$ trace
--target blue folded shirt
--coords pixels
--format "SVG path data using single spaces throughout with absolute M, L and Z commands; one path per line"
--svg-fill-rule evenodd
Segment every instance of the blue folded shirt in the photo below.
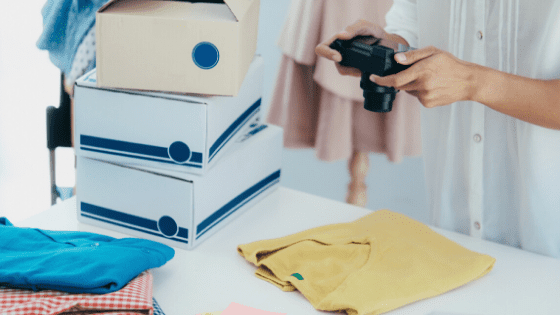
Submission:
M 37 290 L 47 289 L 75 293 L 95 293 L 104 294 L 119 290 L 143 271 L 161 266 L 174 257 L 174 248 L 149 240 L 133 238 L 116 239 L 111 237 L 87 232 L 55 231 L 15 227 L 5 218 L 0 218 L 0 286 Z

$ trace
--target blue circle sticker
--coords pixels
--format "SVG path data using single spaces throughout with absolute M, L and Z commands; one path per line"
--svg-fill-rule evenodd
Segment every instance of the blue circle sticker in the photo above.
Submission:
M 168 216 L 163 216 L 159 219 L 158 224 L 158 228 L 164 236 L 168 237 L 172 237 L 176 235 L 178 231 L 178 226 L 174 219 Z
M 192 53 L 192 57 L 194 62 L 199 68 L 207 70 L 214 68 L 218 64 L 219 58 L 219 52 L 216 46 L 209 42 L 201 42 L 195 46 Z
M 175 141 L 177 142 L 172 143 L 168 150 L 169 157 L 178 163 L 182 163 L 188 161 L 190 157 L 191 153 L 191 152 L 188 146 L 184 143 L 180 141 Z

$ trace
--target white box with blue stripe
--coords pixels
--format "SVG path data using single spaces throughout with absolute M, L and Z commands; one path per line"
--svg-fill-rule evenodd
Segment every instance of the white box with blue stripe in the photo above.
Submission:
M 251 125 L 256 124 L 260 118 L 263 70 L 263 58 L 256 54 L 237 97 L 176 94 L 157 92 L 146 92 L 118 89 L 106 89 L 97 87 L 95 69 L 84 75 L 76 83 L 74 93 L 74 145 L 77 155 L 128 165 L 146 166 L 169 170 L 199 174 L 204 174 L 224 153 L 235 139 Z
M 254 128 L 236 140 L 233 147 L 223 159 L 203 176 L 151 168 L 126 166 L 78 156 L 77 165 L 77 219 L 81 222 L 156 241 L 175 247 L 185 249 L 192 249 L 238 216 L 276 188 L 280 180 L 282 148 L 282 128 L 270 125 L 261 125 Z

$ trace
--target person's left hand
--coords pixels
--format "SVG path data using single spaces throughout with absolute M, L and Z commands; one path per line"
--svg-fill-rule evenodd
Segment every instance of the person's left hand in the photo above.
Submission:
M 462 100 L 470 100 L 473 96 L 474 91 L 472 83 L 473 77 L 472 64 L 460 60 L 449 53 L 431 46 L 429 47 L 396 54 L 394 59 L 399 63 L 405 65 L 413 64 L 411 67 L 396 74 L 383 77 L 373 75 L 369 78 L 378 85 L 394 87 L 399 90 L 403 90 L 417 97 L 425 107 L 430 108 L 446 105 Z M 399 58 L 403 56 L 407 57 L 405 59 Z

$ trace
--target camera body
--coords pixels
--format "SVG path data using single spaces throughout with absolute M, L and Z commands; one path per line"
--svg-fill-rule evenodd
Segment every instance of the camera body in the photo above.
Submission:
M 357 36 L 349 40 L 343 40 L 337 39 L 329 47 L 338 51 L 342 56 L 342 60 L 339 65 L 356 68 L 362 71 L 362 76 L 360 86 L 364 91 L 364 108 L 370 111 L 377 112 L 387 112 L 391 111 L 393 102 L 398 91 L 396 88 L 380 86 L 376 84 L 369 79 L 370 75 L 384 76 L 394 74 L 406 69 L 411 66 L 398 64 L 393 58 L 396 53 L 409 51 L 415 49 L 386 39 L 382 39 L 371 36 Z

